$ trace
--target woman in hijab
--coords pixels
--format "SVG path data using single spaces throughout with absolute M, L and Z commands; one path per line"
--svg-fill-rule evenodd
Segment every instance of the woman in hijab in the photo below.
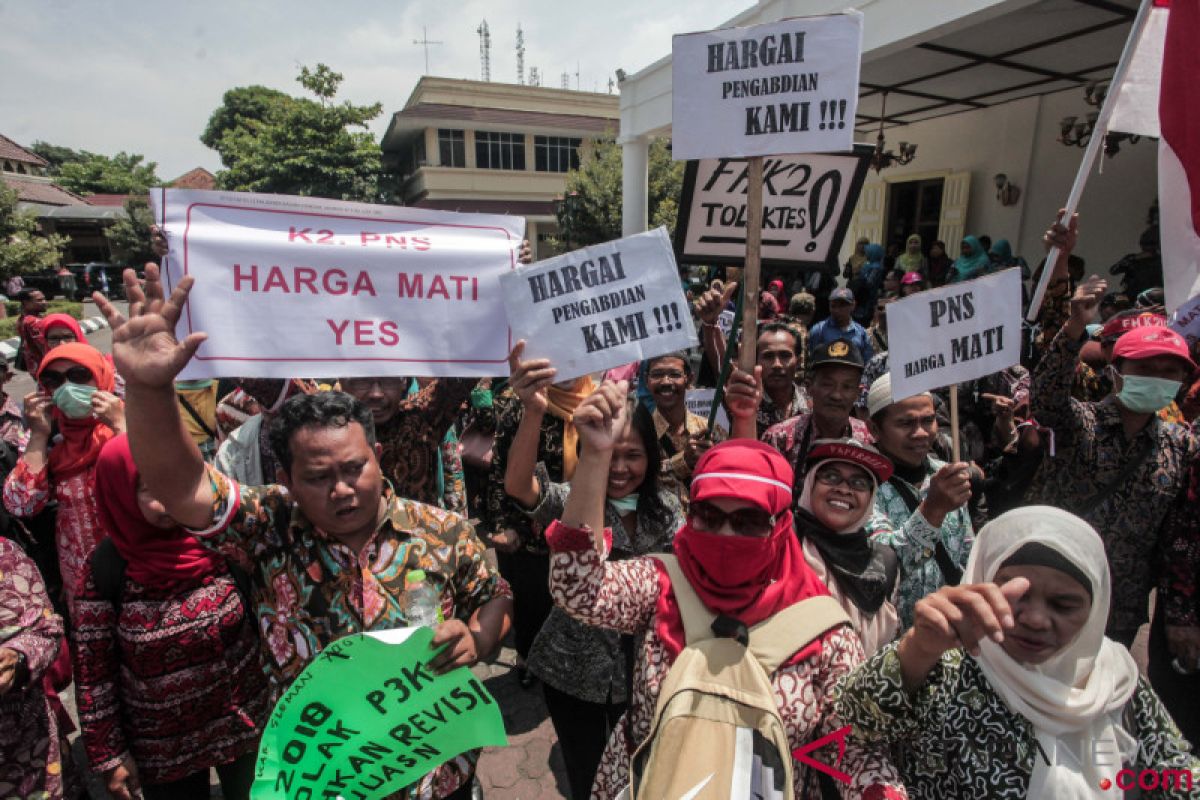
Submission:
M 946 587 L 918 602 L 914 625 L 897 643 L 878 653 L 846 679 L 836 707 L 859 736 L 893 745 L 911 798 L 971 797 L 1072 800 L 1120 797 L 1124 790 L 1139 785 L 1145 798 L 1192 798 L 1200 765 L 1126 649 L 1103 635 L 1109 612 L 1111 580 L 1103 543 L 1094 529 L 1074 515 L 1052 507 L 1030 506 L 1006 512 L 981 530 L 960 586 Z
M 928 270 L 927 275 L 933 287 L 939 287 L 947 283 L 953 262 L 946 253 L 946 247 L 944 242 L 939 240 L 934 242 L 931 246 L 928 259 Z
M 776 279 L 769 282 L 767 290 L 777 302 L 779 313 L 783 313 L 788 307 L 789 300 L 784 286 L 784 282 L 780 279 Z
M 4 483 L 3 504 L 12 515 L 27 518 L 38 515 L 51 500 L 57 500 L 56 541 L 64 593 L 70 610 L 83 566 L 102 535 L 96 515 L 94 468 L 103 444 L 125 429 L 124 404 L 113 394 L 115 373 L 111 362 L 96 349 L 84 343 L 66 343 L 45 354 L 38 372 L 38 389 L 25 397 L 25 412 L 30 431 L 29 445 Z M 52 429 L 59 434 L 51 445 Z
M 952 265 L 949 283 L 954 283 L 973 279 L 983 275 L 991 263 L 987 251 L 975 236 L 967 236 L 962 240 L 960 256 Z
M 78 321 L 69 314 L 56 313 L 48 315 L 43 319 L 41 327 L 48 351 L 67 343 L 74 342 L 89 343 Z
M 857 277 L 860 270 L 867 262 L 866 247 L 870 243 L 868 237 L 860 237 L 857 241 L 853 252 L 848 259 L 844 266 L 843 277 L 849 281 L 853 281 Z
M 846 611 L 869 657 L 894 639 L 900 627 L 895 603 L 899 584 L 899 559 L 890 546 L 870 540 L 864 525 L 874 511 L 874 496 L 880 483 L 886 481 L 892 473 L 892 463 L 874 449 L 853 439 L 817 442 L 807 459 L 809 465 L 795 521 L 796 532 L 802 544 L 805 559 Z
M 611 453 L 627 412 L 623 386 L 607 384 L 578 408 L 575 419 L 584 447 L 562 518 L 547 529 L 546 538 L 552 552 L 551 589 L 556 605 L 581 622 L 633 635 L 638 642 L 630 708 L 608 743 L 590 796 L 595 800 L 616 799 L 629 784 L 629 755 L 651 735 L 651 724 L 664 679 L 686 644 L 682 614 L 667 566 L 658 558 L 644 556 L 611 563 L 611 532 L 605 528 L 604 503 Z M 688 520 L 675 535 L 674 550 L 680 571 L 707 610 L 750 627 L 807 598 L 829 594 L 807 563 L 792 527 L 791 502 L 792 470 L 778 450 L 757 441 L 741 439 L 716 444 L 702 456 L 693 472 Z M 836 684 L 862 658 L 861 643 L 847 624 L 839 621 L 790 657 L 770 678 L 793 750 L 843 726 L 827 712 Z M 852 785 L 866 797 L 904 797 L 884 754 L 849 737 L 839 768 L 849 774 Z M 802 797 L 816 782 L 815 774 L 798 764 L 793 776 L 795 797 Z
M 923 275 L 927 273 L 928 263 L 922 251 L 922 241 L 919 234 L 913 233 L 906 241 L 905 251 L 898 256 L 894 265 L 896 269 L 900 269 L 903 273 L 917 272 Z
M 125 435 L 106 442 L 97 461 L 98 515 L 107 538 L 84 567 L 74 629 L 77 695 L 84 744 L 92 770 L 104 776 L 109 792 L 117 798 L 134 797 L 139 786 L 147 800 L 202 800 L 209 796 L 210 768 L 215 766 L 226 798 L 248 798 L 259 736 L 270 710 L 255 623 L 227 563 L 177 525 L 142 485 Z

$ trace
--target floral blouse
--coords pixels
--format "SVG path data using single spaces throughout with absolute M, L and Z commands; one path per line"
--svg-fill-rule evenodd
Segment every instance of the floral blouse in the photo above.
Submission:
M 545 534 L 551 550 L 551 592 L 556 605 L 581 622 L 640 637 L 630 706 L 605 749 L 592 790 L 592 800 L 616 799 L 628 783 L 629 753 L 648 736 L 659 692 L 672 662 L 654 627 L 659 592 L 669 588 L 669 578 L 661 563 L 648 556 L 611 563 L 606 561 L 612 548 L 611 531 L 605 531 L 605 552 L 597 554 L 590 531 L 568 528 L 556 522 Z M 792 749 L 836 731 L 843 725 L 831 707 L 837 683 L 865 658 L 857 635 L 847 626 L 838 626 L 825 635 L 821 651 L 802 661 L 782 667 L 770 679 Z M 870 800 L 896 800 L 907 797 L 896 770 L 881 749 L 849 739 L 839 768 L 851 776 L 851 784 L 837 784 L 843 798 Z M 795 797 L 820 798 L 816 772 L 794 763 Z M 813 757 L 825 763 L 837 763 L 836 752 L 817 749 Z
M 853 671 L 838 688 L 834 713 L 853 727 L 851 740 L 889 744 L 913 800 L 942 800 L 946 798 L 988 798 L 992 800 L 1026 800 L 1036 757 L 1041 758 L 1033 726 L 1026 718 L 1011 711 L 984 675 L 977 661 L 959 649 L 946 652 L 920 689 L 911 694 L 903 688 L 899 658 L 893 643 Z M 1133 722 L 1122 724 L 1140 745 L 1132 770 L 1192 770 L 1193 785 L 1200 786 L 1200 761 L 1192 754 L 1169 715 L 1145 679 L 1141 677 L 1124 718 Z M 1194 792 L 1180 788 L 1149 791 L 1142 797 L 1176 800 L 1195 797 Z

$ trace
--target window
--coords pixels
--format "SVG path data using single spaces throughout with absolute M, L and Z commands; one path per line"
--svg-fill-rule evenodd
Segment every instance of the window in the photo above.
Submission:
M 475 135 L 476 143 L 476 164 L 478 168 L 485 169 L 526 170 L 524 134 L 477 131 Z
M 461 168 L 466 166 L 465 155 L 465 139 L 463 130 L 445 129 L 438 129 L 439 153 L 439 165 L 445 167 L 456 167 Z
M 535 152 L 535 171 L 564 173 L 579 168 L 579 150 L 582 140 L 578 138 L 543 136 L 535 136 L 534 146 Z

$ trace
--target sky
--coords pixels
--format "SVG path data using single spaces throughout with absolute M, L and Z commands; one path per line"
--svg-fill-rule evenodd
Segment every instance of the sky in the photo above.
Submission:
M 491 31 L 491 80 L 517 82 L 515 43 L 518 22 L 524 30 L 526 75 L 537 66 L 544 86 L 559 87 L 564 71 L 583 90 L 604 92 L 617 67 L 631 74 L 670 53 L 671 34 L 716 28 L 751 3 L 714 0 L 616 0 L 597 4 L 568 0 L 308 0 L 237 2 L 230 0 L 0 0 L 0 133 L 25 146 L 36 140 L 111 155 L 122 150 L 141 154 L 158 163 L 158 176 L 168 181 L 197 166 L 219 170 L 219 157 L 198 141 L 208 119 L 229 87 L 260 84 L 300 96 L 305 90 L 294 80 L 301 66 L 325 63 L 345 77 L 338 98 L 360 104 L 383 103 L 383 113 L 371 124 L 374 135 L 381 136 L 392 113 L 401 109 L 424 70 L 424 48 L 412 42 L 425 36 L 444 44 L 429 46 L 429 73 L 442 77 L 480 78 L 480 39 L 475 30 L 485 18 Z

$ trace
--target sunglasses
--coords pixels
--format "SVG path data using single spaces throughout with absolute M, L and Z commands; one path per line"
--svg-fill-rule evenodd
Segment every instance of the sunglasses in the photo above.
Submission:
M 860 475 L 855 475 L 848 478 L 834 468 L 817 471 L 816 480 L 821 483 L 828 486 L 838 486 L 845 483 L 853 490 L 857 492 L 871 492 L 874 483 L 867 477 Z
M 744 508 L 726 512 L 706 501 L 698 501 L 691 504 L 689 511 L 690 519 L 697 528 L 709 532 L 720 531 L 727 521 L 731 528 L 740 535 L 761 537 L 769 535 L 774 528 L 776 518 L 764 510 L 756 508 Z
M 63 372 L 48 370 L 42 372 L 39 378 L 39 383 L 45 388 L 52 391 L 60 387 L 67 381 L 77 384 L 86 384 L 93 380 L 92 372 L 83 366 L 74 366 Z

